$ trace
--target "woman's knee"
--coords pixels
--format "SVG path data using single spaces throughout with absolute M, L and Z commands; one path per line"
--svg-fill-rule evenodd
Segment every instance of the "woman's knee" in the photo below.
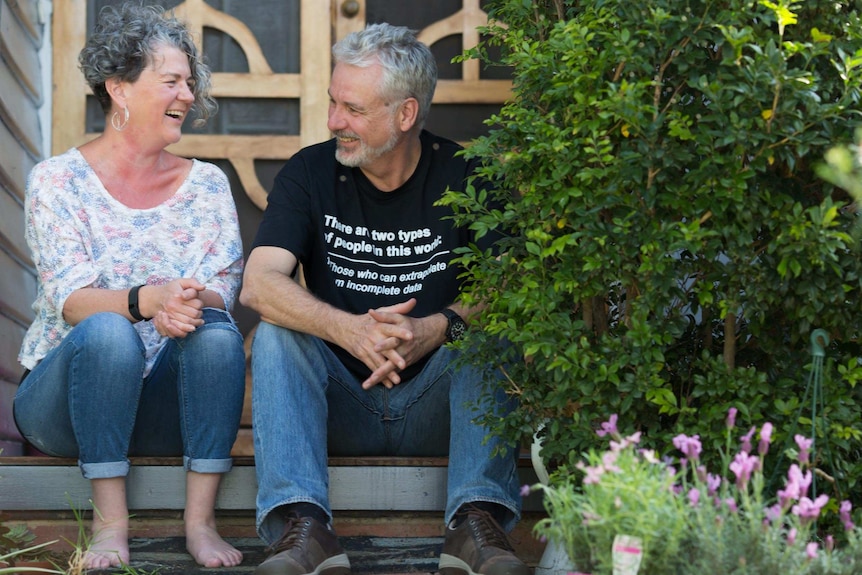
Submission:
M 73 337 L 78 348 L 93 348 L 106 351 L 113 348 L 119 351 L 135 351 L 143 354 L 143 345 L 137 332 L 130 321 L 120 314 L 109 312 L 101 312 L 89 316 L 76 325 L 68 337 Z

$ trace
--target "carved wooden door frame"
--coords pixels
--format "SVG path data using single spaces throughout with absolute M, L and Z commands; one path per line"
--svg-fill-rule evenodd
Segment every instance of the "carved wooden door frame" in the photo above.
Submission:
M 300 73 L 274 73 L 264 57 L 257 39 L 243 22 L 210 6 L 203 0 L 186 0 L 174 10 L 188 23 L 199 43 L 205 27 L 216 29 L 232 37 L 239 45 L 247 58 L 249 71 L 245 73 L 213 73 L 213 95 L 217 98 L 296 98 L 300 107 L 300 135 L 211 135 L 187 134 L 169 149 L 181 156 L 230 160 L 249 198 L 261 209 L 265 208 L 267 191 L 260 183 L 255 171 L 255 160 L 285 160 L 302 147 L 330 138 L 326 125 L 328 102 L 327 92 L 331 63 L 330 47 L 334 40 L 365 25 L 364 2 L 352 0 L 300 0 Z M 53 38 L 53 76 L 54 82 L 52 153 L 57 154 L 94 138 L 98 134 L 86 133 L 86 99 L 89 92 L 78 69 L 77 54 L 86 41 L 87 0 L 65 0 L 54 3 Z M 462 80 L 439 80 L 434 103 L 501 103 L 510 95 L 510 82 L 503 80 L 484 80 L 479 77 L 480 62 L 473 60 L 462 63 Z M 420 39 L 430 45 L 447 36 L 462 35 L 463 48 L 473 47 L 478 41 L 477 27 L 487 23 L 487 15 L 480 9 L 480 0 L 463 0 L 461 9 L 447 18 L 430 24 L 419 32 Z M 352 3 L 350 11 L 342 7 Z
M 251 200 L 261 209 L 265 206 L 267 192 L 261 185 L 255 172 L 254 161 L 262 159 L 287 159 L 301 147 L 329 138 L 325 122 L 318 119 L 326 117 L 328 106 L 327 92 L 330 63 L 330 46 L 331 14 L 328 2 L 319 0 L 301 0 L 301 73 L 274 73 L 264 57 L 257 40 L 247 26 L 236 18 L 212 8 L 202 0 L 187 0 L 175 8 L 176 14 L 187 22 L 199 43 L 205 27 L 216 29 L 232 37 L 240 46 L 248 61 L 248 73 L 212 73 L 213 97 L 250 98 L 290 98 L 299 100 L 302 131 L 299 136 L 283 135 L 209 135 L 185 134 L 181 140 L 169 149 L 176 154 L 188 157 L 224 158 L 230 161 Z M 55 3 L 53 36 L 54 62 L 54 117 L 52 153 L 57 154 L 91 139 L 98 134 L 86 133 L 86 98 L 89 90 L 84 84 L 77 66 L 77 53 L 86 41 L 86 0 L 66 0 Z

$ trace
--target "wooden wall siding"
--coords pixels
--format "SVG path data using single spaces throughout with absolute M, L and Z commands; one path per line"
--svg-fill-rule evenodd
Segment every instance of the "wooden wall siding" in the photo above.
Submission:
M 24 238 L 23 203 L 26 178 L 30 170 L 42 157 L 42 132 L 38 113 L 44 97 L 39 56 L 42 39 L 42 28 L 37 0 L 0 0 L 0 449 L 3 455 L 19 455 L 24 452 L 23 441 L 15 428 L 11 414 L 11 404 L 22 370 L 16 359 L 26 327 L 32 320 L 31 304 L 36 294 L 35 273 Z

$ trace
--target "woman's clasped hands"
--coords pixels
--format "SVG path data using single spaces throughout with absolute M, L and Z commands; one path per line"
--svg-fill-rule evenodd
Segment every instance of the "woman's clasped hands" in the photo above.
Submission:
M 152 322 L 156 330 L 160 335 L 172 338 L 183 338 L 188 334 L 194 332 L 198 326 L 203 325 L 202 312 L 204 305 L 201 294 L 207 288 L 195 278 L 180 278 L 160 286 L 145 286 L 141 291 L 145 290 L 155 292 L 154 294 L 147 294 L 149 301 L 155 304 L 156 313 L 152 317 Z

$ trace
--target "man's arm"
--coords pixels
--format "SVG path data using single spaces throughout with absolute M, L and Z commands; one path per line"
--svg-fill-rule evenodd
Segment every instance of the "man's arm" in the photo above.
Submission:
M 263 321 L 315 336 L 338 345 L 356 357 L 373 371 L 387 364 L 388 359 L 374 348 L 381 342 L 389 338 L 411 339 L 414 335 L 398 324 L 380 323 L 367 314 L 353 314 L 339 309 L 318 299 L 310 292 L 301 286 L 291 277 L 298 263 L 294 254 L 282 248 L 258 245 L 251 253 L 247 261 L 240 298 L 241 303 L 259 313 Z M 391 313 L 406 314 L 416 304 L 412 301 L 385 308 Z M 383 379 L 391 385 L 401 381 L 394 369 L 388 369 Z
M 348 319 L 340 316 L 350 315 L 323 302 L 301 286 L 291 277 L 297 266 L 297 258 L 289 251 L 278 247 L 260 246 L 253 249 L 247 261 L 239 300 L 244 305 L 259 313 L 263 321 L 312 335 L 331 342 L 337 342 L 338 336 L 330 331 L 339 327 L 338 323 Z

